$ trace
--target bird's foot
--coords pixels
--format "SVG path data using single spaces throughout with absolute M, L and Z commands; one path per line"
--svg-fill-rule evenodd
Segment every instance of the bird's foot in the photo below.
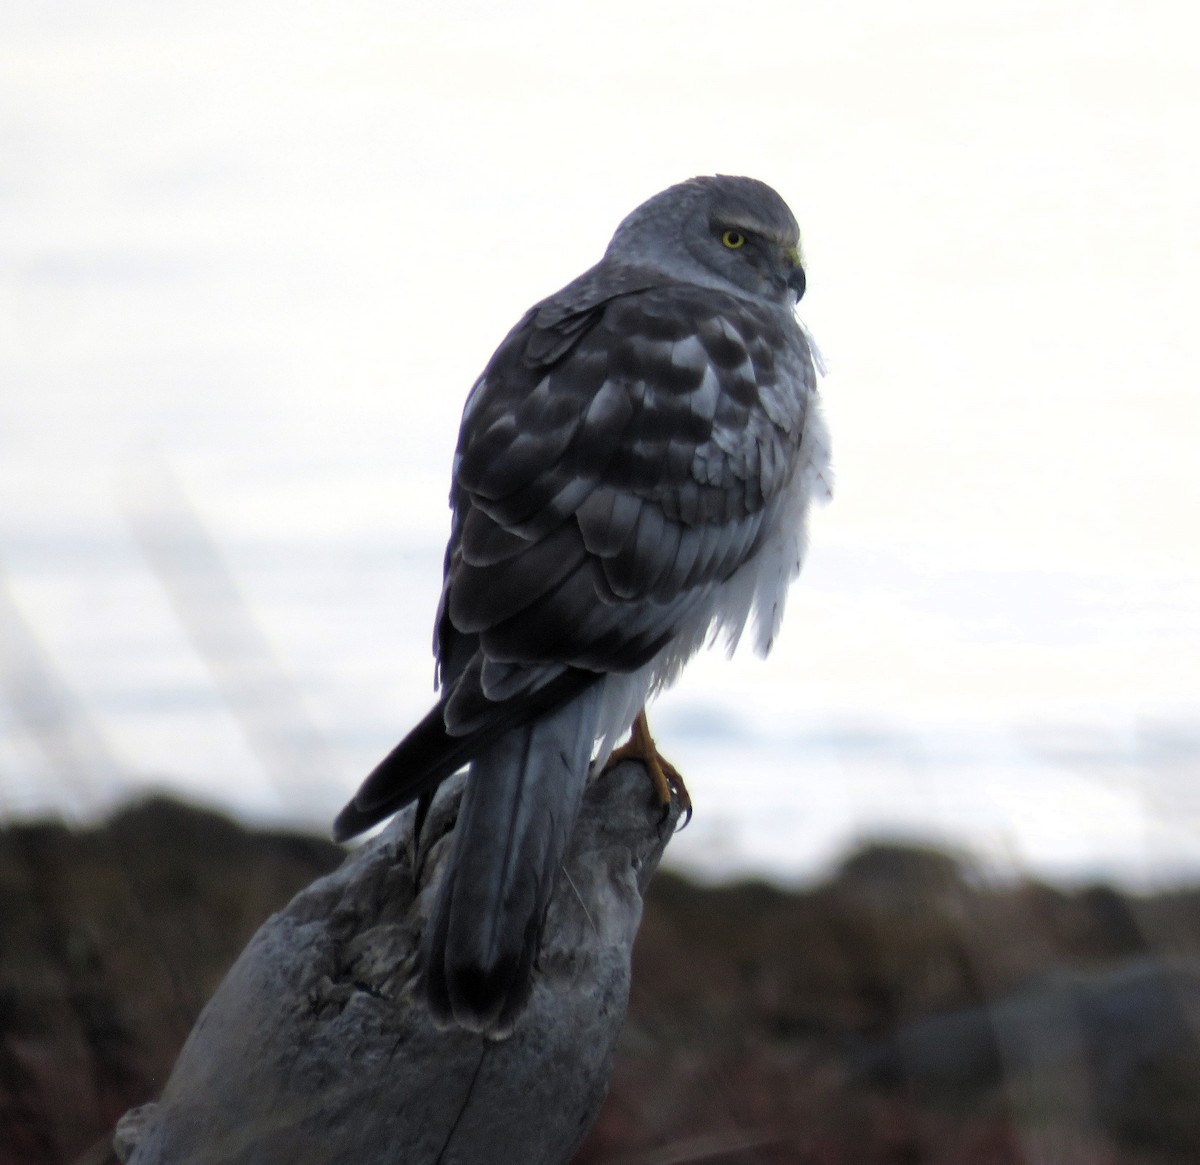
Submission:
M 662 810 L 664 821 L 669 812 L 673 799 L 678 800 L 684 816 L 683 826 L 689 822 L 692 814 L 692 802 L 681 774 L 659 751 L 649 729 L 644 710 L 639 712 L 633 723 L 629 740 L 611 753 L 603 771 L 607 771 L 624 760 L 634 760 L 640 762 L 647 770 Z

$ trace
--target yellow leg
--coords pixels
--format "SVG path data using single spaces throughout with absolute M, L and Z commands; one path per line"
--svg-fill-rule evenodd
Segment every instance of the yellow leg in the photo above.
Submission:
M 622 746 L 614 750 L 605 766 L 606 770 L 625 760 L 636 760 L 643 764 L 647 770 L 661 806 L 666 810 L 670 807 L 673 797 L 678 800 L 685 816 L 685 825 L 692 815 L 692 803 L 681 774 L 658 750 L 649 729 L 644 708 L 634 719 L 629 740 Z

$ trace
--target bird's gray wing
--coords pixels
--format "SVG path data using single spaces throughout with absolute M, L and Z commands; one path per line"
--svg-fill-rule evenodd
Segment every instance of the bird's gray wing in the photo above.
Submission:
M 497 351 L 468 400 L 455 459 L 452 503 L 454 514 L 435 640 L 446 697 L 444 717 L 450 735 L 473 734 L 499 716 L 511 723 L 527 696 L 574 677 L 634 670 L 653 657 L 708 595 L 754 552 L 795 463 L 814 375 L 804 335 L 791 318 L 737 296 L 688 284 L 622 287 L 606 295 L 604 281 L 591 273 L 526 316 Z

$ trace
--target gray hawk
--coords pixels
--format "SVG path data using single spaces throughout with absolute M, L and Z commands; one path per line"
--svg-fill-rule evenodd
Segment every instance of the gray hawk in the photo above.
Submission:
M 828 454 L 809 342 L 793 311 L 806 286 L 796 219 L 775 190 L 750 177 L 694 177 L 652 197 L 622 221 L 599 263 L 526 313 L 500 345 L 467 398 L 453 464 L 450 532 L 434 639 L 440 694 L 436 706 L 373 771 L 334 823 L 335 838 L 347 840 L 421 797 L 465 764 L 470 767 L 452 847 L 423 946 L 424 982 L 431 1007 L 439 1017 L 496 1037 L 510 1030 L 529 996 L 543 918 L 586 782 L 626 732 L 644 735 L 647 697 L 671 683 L 703 643 L 724 634 L 731 650 L 752 617 L 757 650 L 765 656 L 780 625 L 786 590 L 801 566 L 809 500 L 826 489 Z

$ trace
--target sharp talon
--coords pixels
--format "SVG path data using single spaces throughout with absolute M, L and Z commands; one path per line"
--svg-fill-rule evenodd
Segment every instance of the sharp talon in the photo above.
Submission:
M 678 801 L 683 814 L 683 829 L 692 818 L 692 803 L 682 776 L 676 768 L 659 753 L 649 730 L 644 709 L 634 719 L 629 740 L 623 745 L 613 751 L 604 768 L 604 772 L 622 761 L 629 759 L 638 761 L 646 768 L 663 812 L 658 825 L 662 826 L 668 819 L 673 801 Z

